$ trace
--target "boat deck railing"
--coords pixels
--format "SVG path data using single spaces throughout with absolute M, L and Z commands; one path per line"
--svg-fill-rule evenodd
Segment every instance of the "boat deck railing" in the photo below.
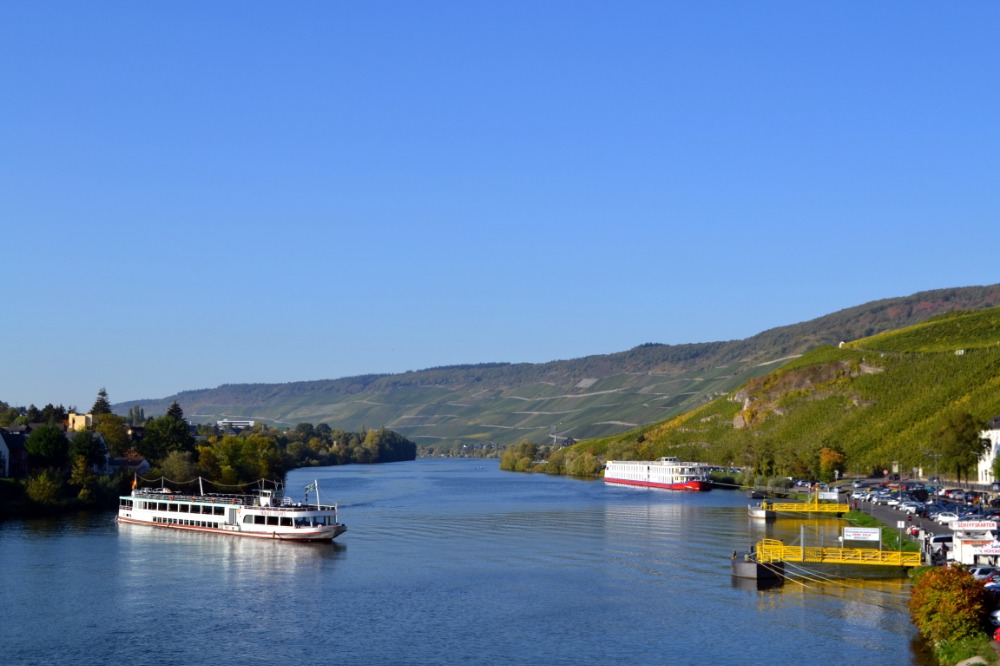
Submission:
M 256 495 L 228 494 L 213 494 L 195 495 L 180 493 L 170 493 L 162 492 L 157 489 L 153 490 L 139 489 L 133 492 L 133 497 L 140 497 L 147 500 L 168 501 L 177 501 L 222 504 L 238 504 L 250 507 L 259 507 L 275 510 L 300 511 L 305 510 L 337 510 L 337 505 L 319 505 L 312 503 L 294 503 L 287 497 L 272 498 L 273 503 L 265 507 L 260 504 L 260 497 Z

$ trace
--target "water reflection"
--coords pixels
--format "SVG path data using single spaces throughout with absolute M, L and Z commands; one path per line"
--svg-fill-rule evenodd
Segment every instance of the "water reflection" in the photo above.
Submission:
M 118 530 L 124 553 L 131 552 L 138 556 L 137 563 L 141 564 L 147 554 L 154 550 L 162 560 L 171 558 L 196 559 L 207 564 L 216 563 L 224 570 L 228 568 L 249 569 L 260 571 L 280 571 L 284 573 L 294 573 L 303 568 L 314 568 L 319 560 L 334 561 L 346 553 L 347 545 L 334 542 L 317 543 L 305 542 L 290 542 L 268 539 L 259 539 L 153 527 L 126 523 L 117 523 Z

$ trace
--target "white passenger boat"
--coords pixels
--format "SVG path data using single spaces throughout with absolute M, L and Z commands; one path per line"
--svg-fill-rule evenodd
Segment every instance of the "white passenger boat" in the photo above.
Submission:
M 270 489 L 260 488 L 248 494 L 202 493 L 199 478 L 199 494 L 185 494 L 166 488 L 136 488 L 134 483 L 131 495 L 120 496 L 118 521 L 155 527 L 216 533 L 237 536 L 295 541 L 329 541 L 346 531 L 346 526 L 339 522 L 337 505 L 321 505 L 316 481 L 306 487 L 306 502 L 310 491 L 315 493 L 315 503 L 295 503 L 274 483 Z
M 655 461 L 607 461 L 604 480 L 608 483 L 677 490 L 702 491 L 712 490 L 712 483 L 710 478 L 711 466 L 696 462 L 683 462 L 673 457 L 662 457 Z
M 748 517 L 768 520 L 772 520 L 776 518 L 776 513 L 769 505 L 766 501 L 755 505 L 748 505 Z

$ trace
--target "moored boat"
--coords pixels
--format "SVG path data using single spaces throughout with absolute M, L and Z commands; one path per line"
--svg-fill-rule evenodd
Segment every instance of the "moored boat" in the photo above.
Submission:
M 711 491 L 712 483 L 710 478 L 711 466 L 696 462 L 683 462 L 673 457 L 662 457 L 655 461 L 607 461 L 604 478 L 606 483 L 675 490 L 698 491 Z
M 776 513 L 767 502 L 762 502 L 756 505 L 748 505 L 748 515 L 752 518 L 757 518 L 770 520 L 776 518 Z
M 315 503 L 296 503 L 283 494 L 282 488 L 274 483 L 270 489 L 261 487 L 249 493 L 202 493 L 199 478 L 199 494 L 175 492 L 169 488 L 136 488 L 134 483 L 131 494 L 119 497 L 118 521 L 156 527 L 259 538 L 295 541 L 329 541 L 346 531 L 346 526 L 339 522 L 337 504 L 320 504 L 317 480 L 306 487 L 306 502 L 310 490 L 315 492 Z

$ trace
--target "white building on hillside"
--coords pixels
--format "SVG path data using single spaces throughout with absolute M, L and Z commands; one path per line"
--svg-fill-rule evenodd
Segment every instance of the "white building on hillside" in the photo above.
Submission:
M 1000 480 L 994 478 L 992 471 L 994 460 L 1000 453 L 1000 415 L 991 420 L 987 425 L 985 430 L 980 433 L 981 438 L 989 442 L 988 448 L 980 459 L 978 466 L 978 483 L 983 484 L 991 484 L 995 481 Z

